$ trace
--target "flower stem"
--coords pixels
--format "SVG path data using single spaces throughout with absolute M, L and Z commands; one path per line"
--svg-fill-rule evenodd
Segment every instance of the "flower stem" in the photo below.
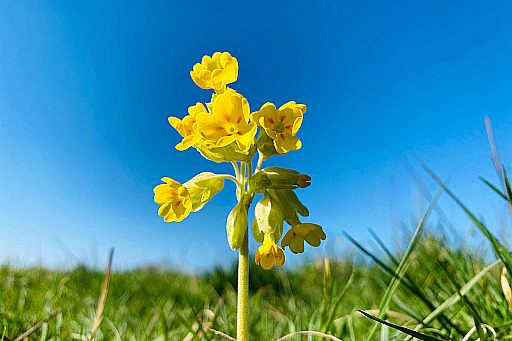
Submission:
M 249 329 L 248 320 L 249 282 L 248 246 L 248 230 L 244 238 L 242 245 L 239 251 L 238 276 L 237 305 L 237 341 L 247 341 Z

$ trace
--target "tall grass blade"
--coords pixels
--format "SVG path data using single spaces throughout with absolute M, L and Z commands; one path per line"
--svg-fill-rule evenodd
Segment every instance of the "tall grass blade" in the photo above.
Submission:
M 411 240 L 395 272 L 396 276 L 392 278 L 390 284 L 386 290 L 379 306 L 379 318 L 383 318 L 387 311 L 392 298 L 399 286 L 408 268 L 412 261 L 412 255 L 420 237 L 430 213 L 437 203 L 442 191 L 439 191 L 434 197 L 428 206 L 423 215 L 418 223 Z M 377 329 L 378 325 L 374 323 L 365 338 L 365 340 L 371 340 Z
M 369 318 L 375 321 L 388 326 L 420 340 L 427 341 L 444 341 L 427 335 L 422 334 L 418 332 L 389 322 L 379 318 L 371 315 L 361 310 L 359 310 L 360 313 Z
M 429 168 L 424 164 L 422 162 L 422 165 L 425 170 L 445 191 L 461 208 L 466 214 L 470 219 L 487 238 L 491 244 L 494 252 L 498 258 L 502 260 L 509 273 L 512 273 L 512 256 L 508 251 L 489 230 L 462 202 L 452 191 L 448 189 L 441 179 Z
M 423 319 L 422 323 L 415 327 L 414 330 L 416 331 L 420 329 L 434 320 L 437 316 L 441 314 L 447 309 L 460 301 L 462 296 L 466 295 L 474 285 L 490 271 L 498 265 L 502 264 L 502 260 L 497 260 L 483 269 L 475 276 L 463 286 L 460 290 L 453 294 L 440 305 L 426 317 Z M 409 336 L 405 341 L 410 340 Z
M 510 203 L 512 203 L 512 198 L 508 197 L 505 193 L 502 192 L 495 186 L 488 181 L 481 177 L 480 176 L 481 181 L 482 181 L 506 201 Z
M 392 269 L 379 259 L 347 233 L 343 232 L 344 236 L 348 239 L 362 252 L 369 257 L 387 273 L 391 276 L 397 278 L 394 270 Z M 419 286 L 412 280 L 406 275 L 402 278 L 402 282 L 409 291 L 414 294 L 420 299 L 427 305 L 429 309 L 434 310 L 436 307 L 423 293 Z M 435 317 L 439 318 L 442 323 L 448 325 L 459 332 L 461 335 L 463 334 L 459 327 L 454 324 L 449 318 L 444 315 L 444 313 L 441 313 Z M 431 319 L 428 323 L 432 322 Z M 398 264 L 398 260 L 396 263 Z

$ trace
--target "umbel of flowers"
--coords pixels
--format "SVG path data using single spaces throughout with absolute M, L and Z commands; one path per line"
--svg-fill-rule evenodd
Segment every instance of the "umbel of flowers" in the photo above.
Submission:
M 180 222 L 192 212 L 198 211 L 222 189 L 226 179 L 236 182 L 237 203 L 228 215 L 226 224 L 227 240 L 232 250 L 239 250 L 239 270 L 237 340 L 247 340 L 247 297 L 249 217 L 248 211 L 255 198 L 260 199 L 254 206 L 254 218 L 251 227 L 253 238 L 262 245 L 256 250 L 255 263 L 268 271 L 275 266 L 282 266 L 285 261 L 284 249 L 288 246 L 293 253 L 303 253 L 305 242 L 316 247 L 327 237 L 320 225 L 302 222 L 300 217 L 307 217 L 309 213 L 307 208 L 299 199 L 295 191 L 309 186 L 311 177 L 294 170 L 275 167 L 262 168 L 263 162 L 274 156 L 280 156 L 301 148 L 301 142 L 297 137 L 306 109 L 305 105 L 290 101 L 278 107 L 272 103 L 264 103 L 259 110 L 252 112 L 248 101 L 243 95 L 227 86 L 238 79 L 238 60 L 227 52 L 216 52 L 211 56 L 204 56 L 200 63 L 195 64 L 190 75 L 195 84 L 204 90 L 214 89 L 210 103 L 197 103 L 188 107 L 188 115 L 182 118 L 169 117 L 169 123 L 183 138 L 176 146 L 176 150 L 183 151 L 193 148 L 210 161 L 232 163 L 234 175 L 203 172 L 183 183 L 167 177 L 162 178 L 163 183 L 154 187 L 154 200 L 160 207 L 157 213 L 167 222 Z M 285 222 L 289 227 L 284 234 Z

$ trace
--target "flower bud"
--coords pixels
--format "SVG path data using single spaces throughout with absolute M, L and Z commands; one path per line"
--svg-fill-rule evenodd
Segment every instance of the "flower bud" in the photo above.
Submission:
M 294 170 L 276 167 L 268 167 L 257 172 L 251 179 L 250 186 L 253 191 L 257 193 L 264 193 L 268 189 L 292 189 L 309 187 L 310 183 L 311 177 L 305 174 L 301 174 Z
M 234 250 L 240 249 L 248 229 L 248 205 L 247 200 L 245 195 L 241 199 L 228 215 L 227 221 L 226 228 L 228 240 L 230 247 Z

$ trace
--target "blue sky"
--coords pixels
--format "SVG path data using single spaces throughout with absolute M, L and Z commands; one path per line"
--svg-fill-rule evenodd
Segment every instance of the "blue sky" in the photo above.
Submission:
M 202 270 L 216 263 L 226 264 L 236 257 L 226 243 L 224 221 L 235 200 L 231 184 L 201 211 L 179 224 L 166 224 L 157 216 L 151 190 L 164 175 L 183 181 L 202 171 L 230 172 L 229 165 L 210 163 L 192 150 L 180 153 L 173 149 L 180 137 L 167 123 L 168 115 L 184 116 L 189 105 L 209 99 L 210 93 L 197 88 L 188 76 L 190 68 L 205 54 L 229 50 L 240 62 L 239 80 L 232 86 L 245 95 L 254 111 L 268 100 L 279 105 L 291 99 L 309 106 L 299 135 L 304 148 L 268 162 L 297 169 L 313 176 L 313 185 L 299 194 L 311 210 L 311 221 L 322 223 L 328 235 L 327 252 L 344 252 L 348 245 L 341 234 L 344 230 L 364 242 L 370 239 L 366 227 L 372 227 L 387 241 L 394 244 L 400 234 L 399 224 L 412 222 L 426 205 L 406 165 L 411 163 L 433 192 L 436 186 L 420 171 L 415 158 L 420 157 L 444 178 L 450 178 L 450 187 L 497 231 L 506 215 L 501 202 L 478 179 L 478 175 L 494 180 L 483 123 L 484 114 L 492 118 L 503 162 L 510 166 L 512 144 L 512 8 L 510 1 L 449 3 L 442 1 L 415 2 L 355 1 L 253 3 L 227 2 L 129 2 L 4 1 L 0 3 L 0 260 L 18 264 L 42 264 L 50 266 L 71 266 L 80 262 L 101 266 L 111 245 L 116 248 L 116 265 L 121 268 L 162 262 L 186 270 Z M 463 236 L 470 224 L 449 200 L 443 199 L 439 204 Z M 306 254 L 309 258 L 327 251 L 309 249 Z M 287 253 L 291 265 L 300 257 Z

